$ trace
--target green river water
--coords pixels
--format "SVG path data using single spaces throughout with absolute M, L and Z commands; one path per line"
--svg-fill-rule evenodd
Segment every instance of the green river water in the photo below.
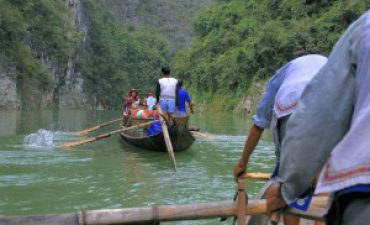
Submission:
M 194 115 L 189 124 L 199 126 L 201 130 L 215 136 L 215 140 L 208 140 L 197 137 L 197 140 L 189 150 L 176 154 L 178 173 L 174 172 L 167 154 L 138 149 L 122 142 L 118 135 L 96 142 L 80 146 L 71 150 L 59 149 L 57 145 L 77 139 L 71 132 L 120 117 L 120 111 L 98 111 L 60 110 L 58 111 L 33 111 L 0 112 L 0 215 L 16 215 L 62 213 L 93 209 L 133 207 L 156 205 L 201 203 L 232 200 L 235 190 L 235 184 L 233 180 L 232 169 L 240 156 L 248 127 L 246 118 L 221 115 Z M 274 161 L 273 143 L 267 138 L 261 141 L 253 155 L 249 168 L 249 172 L 271 172 Z M 260 181 L 247 181 L 246 185 L 249 196 L 255 195 L 264 183 Z M 212 220 L 169 222 L 163 224 L 221 224 L 217 218 Z M 117 124 L 91 133 L 90 137 L 119 128 Z M 228 220 L 225 224 L 231 224 L 232 219 Z

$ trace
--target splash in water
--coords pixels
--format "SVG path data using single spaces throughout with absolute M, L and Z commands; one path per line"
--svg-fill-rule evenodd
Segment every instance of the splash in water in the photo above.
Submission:
M 56 146 L 61 142 L 65 141 L 66 140 L 72 139 L 74 138 L 67 134 L 69 133 L 58 131 L 51 131 L 44 129 L 39 129 L 39 130 L 26 136 L 25 137 L 23 143 L 24 145 L 34 147 L 47 147 L 47 148 Z
M 24 145 L 32 146 L 49 147 L 53 147 L 54 132 L 49 131 L 44 129 L 41 129 L 37 131 L 37 132 L 29 134 L 30 135 L 25 136 L 24 141 L 23 140 Z

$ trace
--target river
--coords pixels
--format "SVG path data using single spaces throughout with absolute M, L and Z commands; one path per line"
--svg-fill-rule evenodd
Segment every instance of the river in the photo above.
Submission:
M 58 110 L 60 111 L 30 111 L 0 112 L 0 215 L 17 215 L 61 213 L 92 209 L 134 207 L 154 205 L 200 203 L 232 200 L 235 190 L 232 172 L 232 168 L 239 158 L 242 150 L 248 128 L 246 118 L 229 116 L 221 114 L 215 115 L 206 114 L 196 115 L 191 118 L 190 124 L 199 126 L 201 130 L 215 137 L 214 141 L 197 137 L 197 140 L 189 150 L 176 154 L 178 173 L 173 172 L 172 165 L 167 154 L 138 149 L 122 142 L 117 134 L 109 138 L 67 150 L 56 147 L 60 144 L 78 139 L 70 132 L 83 129 L 119 117 L 121 112 L 113 111 Z M 251 160 L 249 172 L 271 172 L 274 161 L 274 148 L 270 139 L 267 135 L 259 144 Z M 263 184 L 262 181 L 248 180 L 246 185 L 249 196 L 255 195 Z M 172 222 L 167 222 L 163 224 L 222 224 L 216 219 L 211 220 Z M 92 132 L 90 136 L 101 134 L 119 128 L 117 124 Z M 223 224 L 231 224 L 231 219 Z

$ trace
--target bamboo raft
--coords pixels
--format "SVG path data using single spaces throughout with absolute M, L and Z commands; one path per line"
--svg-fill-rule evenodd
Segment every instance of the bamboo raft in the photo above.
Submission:
M 254 200 L 249 201 L 247 205 L 240 207 L 240 202 L 231 202 L 231 201 L 196 204 L 151 206 L 138 208 L 104 209 L 98 210 L 79 211 L 74 213 L 24 216 L 0 216 L 0 224 L 8 225 L 12 224 L 19 225 L 42 225 L 46 224 L 55 225 L 83 225 L 124 224 L 148 225 L 159 224 L 160 221 L 201 220 L 199 219 L 224 218 L 239 216 L 243 217 L 247 215 L 246 219 L 238 220 L 238 224 L 253 225 L 264 225 L 268 224 L 270 218 L 266 213 L 266 200 L 264 198 L 267 190 L 271 183 L 267 182 L 265 186 L 260 191 Z M 316 197 L 313 198 L 307 211 L 302 211 L 290 208 L 286 209 L 283 213 L 295 215 L 307 220 L 300 223 L 302 225 L 309 225 L 313 224 L 313 220 L 322 221 L 328 201 L 328 197 Z M 246 177 L 253 177 L 259 179 L 265 179 L 266 175 L 256 173 L 247 175 Z M 238 182 L 237 188 L 239 192 L 241 187 L 244 191 L 244 183 Z
M 232 217 L 237 215 L 237 203 L 228 201 L 230 202 L 218 202 L 198 204 L 178 205 L 171 205 L 153 206 L 137 208 L 106 209 L 96 210 L 81 211 L 73 213 L 23 216 L 0 216 L 0 224 L 7 225 L 91 225 L 114 224 L 140 224 L 144 223 L 151 224 L 157 221 L 170 221 L 193 220 L 228 217 Z M 307 212 L 291 209 L 286 212 L 292 214 L 308 219 L 322 220 L 324 211 L 319 206 L 326 205 L 327 198 L 323 197 L 314 197 L 311 205 Z M 266 200 L 260 199 L 255 200 L 251 200 L 245 210 L 246 215 L 266 214 Z M 255 224 L 263 224 L 261 223 L 251 223 L 252 219 L 249 219 L 248 225 Z

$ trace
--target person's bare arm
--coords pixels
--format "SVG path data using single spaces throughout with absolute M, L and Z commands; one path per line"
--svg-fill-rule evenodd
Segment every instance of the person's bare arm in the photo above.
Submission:
M 188 106 L 189 105 L 190 112 L 193 114 L 194 114 L 193 106 L 192 102 L 189 102 Z
M 250 157 L 258 143 L 264 130 L 264 129 L 259 127 L 255 125 L 253 125 L 250 129 L 249 133 L 244 145 L 244 149 L 241 157 L 237 164 L 234 168 L 234 177 L 237 178 L 241 175 L 246 172 L 248 162 Z

